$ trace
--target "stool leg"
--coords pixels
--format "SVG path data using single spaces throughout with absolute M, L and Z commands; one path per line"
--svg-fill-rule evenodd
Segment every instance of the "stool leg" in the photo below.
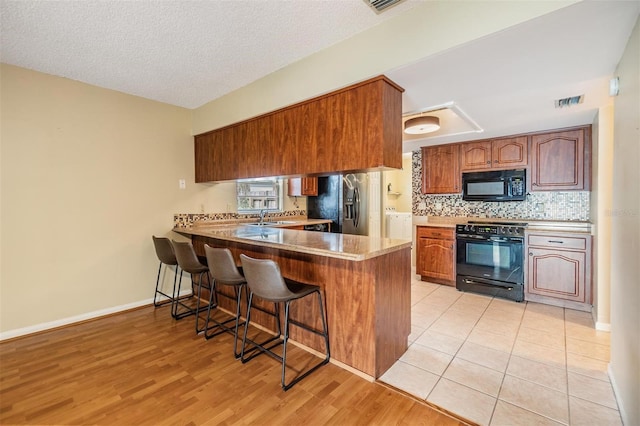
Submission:
M 159 284 L 160 276 L 162 265 L 164 263 L 160 262 L 158 270 L 156 285 L 155 290 L 153 303 L 155 307 L 159 306 L 156 301 L 157 299 L 158 290 Z
M 290 301 L 285 301 L 285 314 L 284 327 L 283 348 L 282 361 L 281 384 L 282 388 L 286 390 L 289 388 L 285 384 L 286 360 L 287 350 L 287 346 L 289 335 L 289 311 Z
M 236 294 L 237 298 L 236 299 L 237 304 L 236 311 L 235 329 L 234 336 L 234 358 L 239 359 L 241 354 L 237 351 L 238 333 L 239 324 L 240 320 L 241 300 L 242 288 L 247 286 L 243 285 L 238 288 L 237 286 L 234 287 Z
M 183 272 L 179 267 L 180 266 L 176 266 L 176 273 L 177 275 L 179 268 L 180 270 L 180 274 L 177 287 L 176 288 L 175 281 L 175 277 L 174 280 L 174 286 L 172 306 L 172 317 L 176 319 L 181 319 L 178 315 L 178 307 L 179 303 L 178 301 L 180 296 L 181 284 Z
M 199 325 L 200 316 L 200 311 L 201 307 L 203 308 L 205 307 L 200 305 L 202 290 L 202 284 L 203 276 L 206 272 L 202 272 L 199 274 L 198 285 L 198 293 L 197 291 L 198 296 L 196 301 L 195 316 L 196 316 L 195 327 L 196 333 L 199 333 L 205 330 L 205 328 L 200 328 Z M 212 295 L 215 294 L 214 285 L 211 285 L 210 281 L 209 290 Z M 210 312 L 210 304 L 207 312 Z
M 243 336 L 242 342 L 242 346 L 240 356 L 241 361 L 244 363 L 249 360 L 244 358 L 247 338 L 248 328 L 250 321 L 251 308 L 253 296 L 253 292 L 249 292 L 247 311 Z
M 326 361 L 330 360 L 330 349 L 328 333 L 328 328 L 324 310 L 324 307 L 321 292 L 317 291 L 318 300 L 319 306 L 319 311 L 321 316 L 323 327 L 323 332 L 324 332 L 323 336 L 325 341 L 326 353 Z

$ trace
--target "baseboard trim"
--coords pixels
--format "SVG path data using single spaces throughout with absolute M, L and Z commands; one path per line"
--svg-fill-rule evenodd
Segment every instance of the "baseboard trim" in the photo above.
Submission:
M 616 381 L 613 371 L 611 367 L 611 363 L 609 363 L 607 369 L 608 376 L 614 393 L 614 397 L 617 403 L 618 408 L 621 418 L 622 423 L 625 425 L 629 424 L 629 420 L 621 399 L 619 396 L 620 395 L 619 388 Z
M 86 321 L 146 306 L 153 304 L 153 298 L 143 300 L 139 301 L 103 309 L 57 320 L 17 329 L 0 332 L 0 342 L 2 341 L 51 330 Z M 191 290 L 181 292 L 181 296 L 190 294 Z

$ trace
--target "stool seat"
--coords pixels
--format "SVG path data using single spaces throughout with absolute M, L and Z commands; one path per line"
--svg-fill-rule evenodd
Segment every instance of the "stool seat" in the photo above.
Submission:
M 215 248 L 205 244 L 204 248 L 211 279 L 211 288 L 204 333 L 206 340 L 224 332 L 228 332 L 234 336 L 234 355 L 236 359 L 240 357 L 240 352 L 237 347 L 239 326 L 245 324 L 240 322 L 241 296 L 243 287 L 246 295 L 246 281 L 244 277 L 240 272 L 236 265 L 231 252 L 228 248 Z M 218 321 L 211 317 L 212 310 L 218 307 L 217 299 L 218 295 L 235 300 L 236 306 L 236 312 L 231 318 L 224 321 Z M 229 286 L 234 288 L 235 298 L 223 293 L 219 292 L 219 286 Z M 233 322 L 233 328 L 226 325 Z
M 264 352 L 282 363 L 281 379 L 282 389 L 286 391 L 311 373 L 329 362 L 330 356 L 329 339 L 324 307 L 320 287 L 284 278 L 276 262 L 268 259 L 257 259 L 241 254 L 240 256 L 249 292 L 247 311 L 241 351 L 241 361 L 245 363 Z M 288 382 L 286 380 L 286 367 L 287 347 L 290 323 L 301 328 L 323 337 L 325 346 L 325 358 Z M 250 323 L 252 304 L 254 296 L 275 304 L 277 331 L 277 335 L 272 337 L 261 343 L 249 341 L 252 346 L 251 355 L 247 355 L 247 331 Z M 323 330 L 319 331 L 308 325 L 289 319 L 289 312 L 291 302 L 316 293 L 317 297 Z M 281 335 L 279 316 L 279 303 L 284 303 L 285 308 L 284 331 L 282 341 L 278 341 Z M 280 344 L 283 344 L 282 357 L 271 350 Z
M 159 265 L 156 283 L 153 304 L 155 308 L 167 304 L 173 305 L 176 294 L 176 286 L 179 270 L 178 263 L 169 238 L 152 236 L 155 251 L 160 263 Z M 165 268 L 171 266 L 175 266 L 175 272 L 172 293 L 171 295 L 167 294 L 161 290 L 160 281 L 161 271 L 164 264 Z M 159 301 L 158 299 L 158 295 L 164 296 L 165 300 Z M 180 273 L 180 280 L 182 277 Z
M 197 294 L 195 302 L 195 307 L 187 305 L 177 298 L 173 306 L 173 314 L 174 318 L 179 319 L 192 315 L 196 316 L 195 325 L 196 333 L 204 332 L 204 327 L 200 327 L 200 313 L 208 309 L 208 305 L 201 303 L 202 289 L 204 288 L 211 291 L 210 281 L 208 275 L 209 268 L 200 262 L 191 242 L 179 242 L 175 240 L 171 242 L 179 267 L 184 271 L 192 275 L 192 295 L 196 293 L 194 286 L 195 279 L 197 276 Z M 207 284 L 203 283 L 205 277 L 207 277 Z M 180 291 L 180 285 L 177 290 Z M 182 311 L 178 312 L 181 307 Z

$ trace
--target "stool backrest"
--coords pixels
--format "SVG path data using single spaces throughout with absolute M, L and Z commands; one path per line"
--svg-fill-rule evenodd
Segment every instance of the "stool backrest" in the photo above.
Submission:
M 201 264 L 196 254 L 191 242 L 183 242 L 171 241 L 177 261 L 181 269 L 188 273 L 200 273 L 205 265 Z
M 255 294 L 264 299 L 270 300 L 291 298 L 294 294 L 288 288 L 283 278 L 279 267 L 275 261 L 267 259 L 254 259 L 241 253 L 240 258 L 242 263 L 244 275 L 250 290 Z
M 212 278 L 221 283 L 232 284 L 237 284 L 244 283 L 245 279 L 239 272 L 232 255 L 231 251 L 227 248 L 216 248 L 206 245 L 204 247 L 210 274 Z
M 169 238 L 152 236 L 156 253 L 159 260 L 163 263 L 167 265 L 177 265 L 177 260 L 172 246 Z

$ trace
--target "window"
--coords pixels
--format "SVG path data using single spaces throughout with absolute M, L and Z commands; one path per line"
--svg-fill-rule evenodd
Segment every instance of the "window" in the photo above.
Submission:
M 274 211 L 282 211 L 283 205 L 283 186 L 282 179 L 272 178 L 260 178 L 262 179 L 240 180 L 236 182 L 237 192 L 237 199 L 238 213 L 257 213 L 261 210 Z

